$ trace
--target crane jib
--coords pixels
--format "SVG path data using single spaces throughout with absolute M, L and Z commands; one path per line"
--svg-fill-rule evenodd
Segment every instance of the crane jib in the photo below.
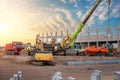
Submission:
M 71 40 L 71 47 L 74 48 L 74 43 L 77 37 L 82 30 L 82 29 L 92 14 L 100 3 L 101 1 L 102 0 L 98 0 L 96 3 L 91 9 L 83 20 L 79 25 L 73 34 Z

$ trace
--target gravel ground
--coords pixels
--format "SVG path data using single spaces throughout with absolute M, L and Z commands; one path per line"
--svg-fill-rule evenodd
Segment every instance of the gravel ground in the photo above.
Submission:
M 13 60 L 18 60 L 16 59 L 21 57 L 13 56 L 18 58 L 12 59 L 12 58 L 7 60 L 5 57 L 3 60 L 3 55 L 4 57 L 7 55 L 1 54 L 0 57 L 0 80 L 9 80 L 9 78 L 13 76 L 13 74 L 17 73 L 18 71 L 22 71 L 23 73 L 23 80 L 51 80 L 52 76 L 58 71 L 62 72 L 62 73 L 64 80 L 68 80 L 66 79 L 70 76 L 76 78 L 76 80 L 90 80 L 91 73 L 95 70 L 99 70 L 103 71 L 103 80 L 113 80 L 113 72 L 116 71 L 120 71 L 120 64 L 112 64 L 96 65 L 88 65 L 72 66 L 67 66 L 62 64 L 62 62 L 71 60 L 69 61 L 75 60 L 73 61 L 82 60 L 86 60 L 86 59 L 83 58 L 86 58 L 86 57 L 74 56 L 55 56 L 54 59 L 55 63 L 56 61 L 56 66 L 37 66 L 26 64 L 21 63 L 21 60 L 19 64 L 12 62 L 10 61 Z M 120 59 L 120 57 L 102 57 L 104 58 L 98 57 L 87 57 L 87 59 L 88 60 L 98 60 L 103 59 L 101 60 L 114 59 Z M 8 58 L 11 56 L 7 57 Z M 21 59 L 23 59 L 22 57 Z

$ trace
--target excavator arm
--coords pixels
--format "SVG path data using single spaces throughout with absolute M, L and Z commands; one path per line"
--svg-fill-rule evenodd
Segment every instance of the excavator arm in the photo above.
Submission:
M 36 48 L 41 50 L 43 53 L 44 49 L 44 48 L 42 40 L 41 41 L 39 33 L 36 37 Z

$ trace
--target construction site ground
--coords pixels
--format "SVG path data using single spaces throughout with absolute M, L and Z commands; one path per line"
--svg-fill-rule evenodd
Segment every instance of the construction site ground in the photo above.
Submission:
M 94 60 L 113 60 L 118 59 L 116 60 L 120 59 L 120 57 L 105 57 L 93 56 L 89 57 L 83 56 L 54 56 L 54 61 L 56 64 L 56 66 L 36 66 L 28 64 L 28 61 L 32 58 L 26 54 L 25 55 L 21 54 L 19 56 L 15 56 L 7 55 L 3 52 L 1 52 L 0 55 L 0 80 L 9 80 L 9 78 L 13 76 L 13 74 L 17 73 L 18 71 L 22 71 L 23 75 L 22 80 L 51 80 L 53 75 L 58 71 L 62 72 L 62 77 L 63 75 L 64 80 L 68 80 L 66 79 L 71 76 L 72 77 L 76 78 L 76 80 L 90 80 L 91 76 L 91 74 L 94 70 L 98 69 L 96 70 L 101 70 L 103 73 L 103 80 L 113 80 L 113 72 L 116 71 L 120 71 L 120 64 L 109 64 L 93 65 L 86 65 L 70 66 L 64 65 L 63 63 L 67 61 L 77 61 Z

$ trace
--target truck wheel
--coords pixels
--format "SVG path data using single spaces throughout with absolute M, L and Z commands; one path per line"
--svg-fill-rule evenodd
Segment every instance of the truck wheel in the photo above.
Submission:
M 79 51 L 77 51 L 76 56 L 80 55 L 79 54 Z
M 6 51 L 6 54 L 9 55 L 14 55 L 14 51 Z
M 88 56 L 92 56 L 92 54 L 90 53 L 88 53 Z
M 29 50 L 28 55 L 31 56 L 31 52 Z

